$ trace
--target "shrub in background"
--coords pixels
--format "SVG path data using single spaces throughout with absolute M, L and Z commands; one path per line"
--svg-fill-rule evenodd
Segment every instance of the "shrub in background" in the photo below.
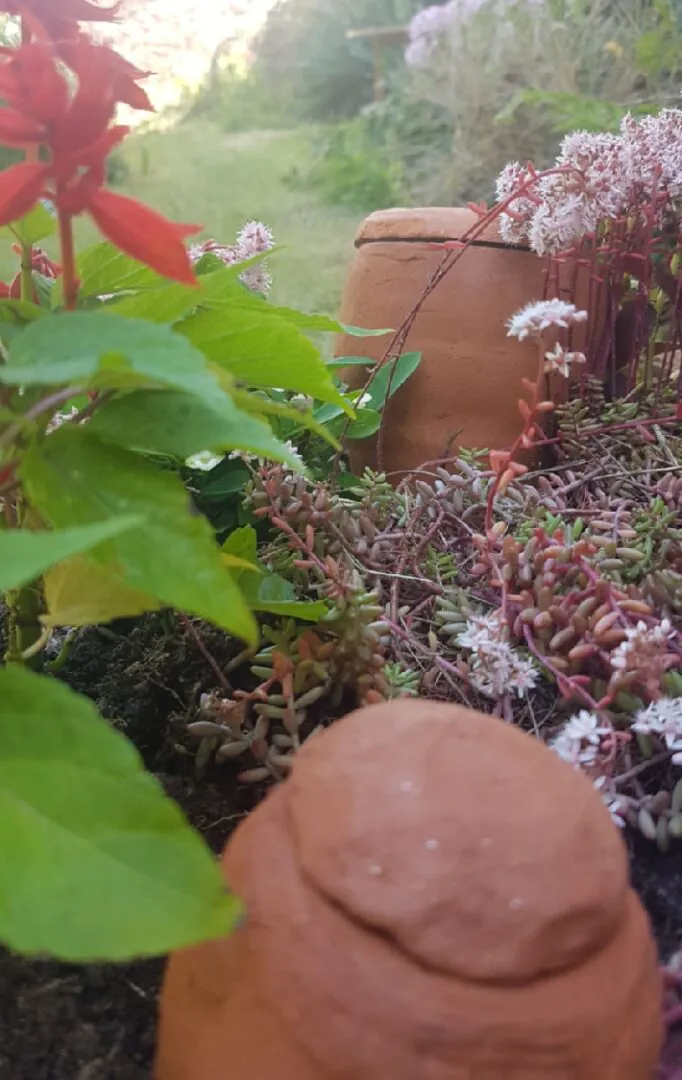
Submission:
M 406 92 L 430 104 L 447 117 L 451 141 L 446 152 L 438 145 L 416 162 L 410 176 L 416 199 L 425 202 L 462 202 L 491 196 L 495 176 L 510 156 L 532 159 L 540 166 L 550 163 L 556 151 L 558 136 L 581 126 L 593 130 L 614 130 L 627 110 L 645 111 L 676 96 L 680 36 L 674 12 L 667 0 L 658 0 L 654 6 L 628 1 L 599 0 L 588 6 L 576 0 L 470 0 L 466 4 L 458 0 L 426 9 L 413 18 L 405 59 L 411 76 Z

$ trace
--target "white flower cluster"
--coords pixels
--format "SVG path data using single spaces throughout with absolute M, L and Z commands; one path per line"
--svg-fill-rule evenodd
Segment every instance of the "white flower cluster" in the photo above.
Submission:
M 510 318 L 508 325 L 508 336 L 517 338 L 522 341 L 529 337 L 538 338 L 545 330 L 557 328 L 565 328 L 587 320 L 589 314 L 585 311 L 579 311 L 576 306 L 558 299 L 531 302 Z
M 656 689 L 661 678 L 671 665 L 670 640 L 676 634 L 668 618 L 653 626 L 648 626 L 643 620 L 625 630 L 626 640 L 613 651 L 610 660 L 614 678 L 622 680 L 632 675 L 636 675 L 639 681 L 649 682 Z
M 476 689 L 491 699 L 498 700 L 512 691 L 519 697 L 535 687 L 538 677 L 538 671 L 533 661 L 524 657 L 504 639 L 505 625 L 500 611 L 490 615 L 474 616 L 467 621 L 467 628 L 457 639 L 457 644 L 472 652 L 469 662 L 472 683 Z
M 682 765 L 682 698 L 674 698 L 664 697 L 653 702 L 645 709 L 638 713 L 632 726 L 632 730 L 648 735 L 656 735 L 663 741 L 668 750 L 673 751 L 672 763 L 676 765 Z
M 189 250 L 190 259 L 195 266 L 205 254 L 211 253 L 227 265 L 235 265 L 249 260 L 272 249 L 274 245 L 273 234 L 267 226 L 257 221 L 249 221 L 239 234 L 235 245 L 222 245 L 211 239 L 200 244 L 192 245 Z M 242 282 L 253 291 L 266 295 L 272 286 L 272 278 L 265 264 L 261 262 L 245 269 L 241 277 Z
M 610 813 L 613 824 L 620 828 L 624 828 L 626 824 L 627 804 L 626 800 L 617 793 L 610 784 L 606 777 L 602 776 L 593 782 L 594 787 L 600 795 L 606 808 Z
M 513 244 L 526 243 L 538 254 L 558 254 L 574 246 L 584 236 L 595 232 L 602 221 L 631 215 L 661 197 L 678 198 L 682 192 L 682 109 L 664 109 L 656 116 L 635 119 L 630 116 L 624 118 L 619 135 L 581 132 L 570 134 L 563 141 L 555 166 L 561 170 L 532 182 L 535 174 L 517 163 L 508 164 L 497 179 L 497 200 L 506 200 L 524 183 L 531 182 L 523 194 L 509 203 L 509 213 L 500 216 L 500 231 L 506 241 Z
M 610 733 L 610 729 L 602 724 L 594 713 L 584 710 L 568 721 L 549 745 L 562 759 L 576 768 L 590 768 L 597 764 L 602 738 Z
M 611 729 L 603 724 L 597 715 L 584 709 L 569 720 L 549 744 L 549 748 L 559 755 L 568 764 L 579 771 L 588 771 L 598 769 L 600 764 L 599 757 L 603 738 L 611 734 Z M 600 776 L 595 779 L 592 771 L 592 781 L 612 819 L 613 823 L 620 828 L 624 827 L 627 804 L 625 800 L 619 796 L 606 776 Z

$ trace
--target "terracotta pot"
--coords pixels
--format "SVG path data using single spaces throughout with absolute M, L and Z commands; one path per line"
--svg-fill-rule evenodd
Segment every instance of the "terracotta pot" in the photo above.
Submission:
M 389 403 L 384 448 L 385 471 L 400 474 L 456 451 L 457 446 L 496 449 L 508 448 L 518 436 L 520 424 L 517 402 L 521 392 L 521 378 L 535 379 L 538 368 L 537 346 L 531 342 L 521 343 L 507 336 L 506 322 L 523 305 L 543 297 L 545 263 L 530 251 L 503 245 L 495 225 L 484 232 L 427 300 L 408 337 L 404 351 L 422 351 L 422 365 Z M 372 214 L 363 224 L 356 239 L 357 254 L 348 274 L 341 312 L 341 321 L 369 329 L 398 328 L 412 309 L 444 253 L 428 247 L 428 242 L 461 238 L 477 219 L 472 210 L 432 207 L 418 210 L 389 210 Z M 336 356 L 365 356 L 376 364 L 382 357 L 390 339 L 342 337 L 337 341 Z M 376 439 L 348 442 L 352 469 L 357 474 L 377 466 Z M 368 374 L 363 367 L 350 367 L 341 375 L 353 389 L 364 385 Z
M 450 705 L 405 700 L 367 708 L 344 720 L 302 748 L 289 779 L 238 828 L 222 860 L 227 878 L 247 904 L 247 921 L 231 938 L 179 953 L 171 959 L 162 994 L 156 1080 L 651 1080 L 662 1041 L 661 982 L 647 917 L 629 885 L 625 847 L 592 784 L 531 737 L 503 722 Z

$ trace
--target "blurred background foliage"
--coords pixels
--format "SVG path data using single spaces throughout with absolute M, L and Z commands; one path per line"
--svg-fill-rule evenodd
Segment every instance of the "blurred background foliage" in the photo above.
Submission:
M 278 0 L 253 44 L 249 64 L 238 66 L 218 49 L 208 77 L 188 107 L 187 115 L 209 117 L 227 131 L 312 124 L 310 158 L 287 177 L 288 184 L 313 190 L 330 203 L 363 211 L 399 203 L 451 204 L 490 198 L 497 173 L 509 159 L 533 160 L 540 168 L 553 159 L 562 135 L 576 129 L 614 131 L 627 111 L 642 113 L 678 102 L 682 59 L 682 0 L 474 0 L 438 6 L 456 10 L 453 29 L 442 34 L 419 65 L 405 62 L 405 42 L 391 41 L 378 52 L 372 38 L 347 34 L 375 27 L 408 29 L 414 15 L 433 4 L 410 0 Z
M 539 168 L 553 160 L 563 134 L 576 129 L 614 131 L 627 111 L 643 113 L 679 103 L 682 56 L 682 0 L 454 0 L 436 5 L 414 0 L 186 0 L 205 21 L 196 80 L 183 86 L 182 97 L 151 120 L 146 117 L 110 164 L 110 183 L 176 219 L 202 222 L 206 235 L 228 244 L 248 219 L 261 219 L 273 229 L 280 250 L 272 261 L 274 302 L 336 314 L 358 221 L 369 211 L 394 205 L 453 205 L 491 199 L 497 174 L 509 159 L 533 160 Z M 126 0 L 131 17 L 121 28 L 123 48 L 147 38 L 135 21 L 138 9 L 151 19 L 153 0 Z M 176 73 L 175 56 L 190 46 L 193 29 L 179 14 L 167 68 Z M 17 259 L 7 244 L 0 251 L 0 277 L 11 279 Z M 0 36 L 16 34 L 15 23 L 0 14 Z M 155 55 L 133 54 L 134 61 L 153 71 Z M 79 222 L 80 242 L 96 239 L 91 225 Z M 22 156 L 0 148 L 0 169 Z M 416 31 L 439 24 L 442 32 L 426 39 Z M 167 0 L 154 0 L 157 12 L 164 13 Z M 257 2 L 265 18 L 250 19 Z

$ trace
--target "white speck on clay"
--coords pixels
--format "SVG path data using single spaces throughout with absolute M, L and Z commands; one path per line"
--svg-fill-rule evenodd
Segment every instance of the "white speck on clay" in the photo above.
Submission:
M 412 792 L 413 788 L 413 783 L 410 781 L 404 781 L 400 786 L 400 791 L 403 793 L 408 793 Z
M 426 850 L 430 851 L 434 851 L 438 849 L 440 845 L 438 840 L 432 839 L 426 841 L 425 846 Z
M 383 868 L 379 864 L 373 863 L 369 864 L 368 871 L 371 876 L 381 876 L 383 872 Z
M 522 909 L 524 906 L 524 900 L 520 898 L 513 898 L 509 903 L 509 908 L 514 911 Z

